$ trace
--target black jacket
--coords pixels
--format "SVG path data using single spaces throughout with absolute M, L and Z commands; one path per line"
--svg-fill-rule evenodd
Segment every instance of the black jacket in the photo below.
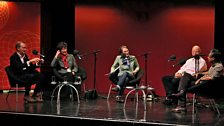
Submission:
M 24 59 L 24 63 L 22 63 L 22 61 L 20 59 L 19 55 L 15 52 L 10 58 L 10 66 L 13 71 L 15 75 L 15 76 L 19 77 L 25 74 L 27 74 L 37 72 L 35 69 L 38 67 L 34 64 L 32 63 L 31 62 L 29 67 L 27 64 L 27 61 L 29 61 L 29 59 L 27 55 L 25 55 Z

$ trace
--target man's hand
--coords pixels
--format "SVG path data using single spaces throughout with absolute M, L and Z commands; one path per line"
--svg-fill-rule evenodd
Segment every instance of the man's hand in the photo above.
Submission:
M 175 78 L 179 78 L 182 77 L 182 74 L 177 72 L 175 74 Z
M 31 62 L 34 63 L 39 63 L 41 59 L 39 58 L 34 58 L 28 61 L 30 64 Z

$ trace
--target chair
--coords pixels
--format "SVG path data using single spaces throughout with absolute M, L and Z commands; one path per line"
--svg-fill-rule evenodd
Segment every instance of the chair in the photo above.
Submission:
M 5 69 L 9 82 L 10 86 L 9 92 L 7 93 L 6 100 L 8 100 L 9 93 L 11 92 L 14 87 L 16 91 L 16 102 L 18 102 L 18 93 L 19 87 L 24 87 L 26 84 L 26 82 L 22 80 L 21 80 L 17 77 L 14 75 L 13 71 L 12 71 L 10 66 L 6 66 Z
M 224 77 L 220 77 L 213 80 L 207 81 L 202 81 L 202 83 L 195 85 L 189 88 L 187 91 L 188 92 L 193 94 L 193 101 L 192 114 L 198 113 L 194 110 L 196 109 L 195 105 L 197 97 L 196 99 L 196 95 L 197 96 L 208 98 L 211 106 L 212 106 L 213 110 L 217 112 L 218 115 L 220 115 L 220 112 L 216 103 L 215 100 L 216 99 L 224 98 L 223 91 L 224 84 L 223 86 L 224 81 Z
M 145 90 L 147 89 L 146 86 L 142 85 L 140 87 L 140 83 L 142 76 L 143 78 L 144 72 L 141 68 L 137 73 L 136 72 L 135 79 L 130 81 L 129 81 L 125 88 L 125 89 L 129 90 L 125 97 L 124 104 L 124 109 L 129 95 L 133 92 L 135 91 L 137 101 L 138 103 L 138 91 L 140 91 L 143 93 L 144 107 L 145 111 L 146 109 L 146 97 Z M 119 72 L 119 70 L 116 70 L 115 72 L 109 75 L 109 80 L 112 82 L 110 86 L 107 98 L 108 101 L 111 93 L 111 90 L 114 83 L 116 85 L 118 81 L 118 76 L 117 76 Z
M 73 96 L 73 90 L 72 89 L 74 89 L 76 93 L 77 97 L 78 103 L 80 103 L 78 90 L 77 89 L 74 85 L 81 85 L 83 81 L 87 78 L 87 75 L 85 69 L 81 67 L 78 67 L 77 78 L 78 79 L 74 82 L 68 82 L 64 80 L 64 77 L 59 74 L 56 68 L 53 68 L 53 73 L 56 77 L 58 81 L 58 85 L 54 88 L 51 96 L 51 100 L 52 100 L 57 89 L 58 89 L 57 94 L 57 103 L 61 102 L 60 101 L 60 97 L 61 89 L 65 86 L 69 86 L 71 89 L 72 96 Z M 55 82 L 54 82 L 55 80 L 52 82 L 50 83 L 55 84 L 57 83 Z M 72 98 L 71 96 L 72 100 L 73 100 L 73 97 Z M 81 78 L 78 78 L 79 77 Z

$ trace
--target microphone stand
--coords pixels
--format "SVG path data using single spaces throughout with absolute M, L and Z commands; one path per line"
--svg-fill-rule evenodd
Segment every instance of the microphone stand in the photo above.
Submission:
M 81 55 L 82 57 L 85 56 L 93 54 L 94 56 L 94 69 L 93 74 L 94 78 L 93 82 L 94 86 L 94 92 L 95 90 L 94 94 L 96 94 L 95 98 L 96 97 L 99 96 L 97 94 L 96 87 L 96 65 L 97 57 L 97 53 L 101 52 L 99 51 L 101 50 L 95 50 L 95 51 Z
M 148 78 L 147 77 L 148 75 L 147 68 L 148 70 L 147 65 L 149 52 L 147 52 L 139 56 L 143 56 L 144 58 L 145 74 L 145 86 L 147 86 L 148 82 Z
M 148 70 L 147 72 L 148 67 L 147 69 L 148 57 L 149 53 L 150 53 L 152 52 L 147 52 L 139 56 L 143 56 L 144 58 L 145 72 L 145 85 L 147 88 L 147 93 L 146 94 L 148 95 L 148 90 L 152 96 L 153 99 L 154 97 L 154 93 L 151 91 L 155 89 L 151 87 L 150 87 L 148 83 L 148 77 L 147 79 L 148 75 Z M 149 96 L 147 96 L 147 97 L 148 97 Z

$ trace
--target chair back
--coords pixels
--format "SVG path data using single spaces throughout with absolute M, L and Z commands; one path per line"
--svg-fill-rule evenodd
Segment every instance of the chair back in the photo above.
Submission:
M 9 82 L 11 87 L 15 87 L 17 83 L 19 87 L 23 87 L 26 83 L 25 81 L 21 80 L 17 77 L 14 75 L 13 71 L 12 71 L 10 66 L 6 66 L 5 69 L 6 73 L 8 77 Z
M 130 81 L 129 81 L 128 85 L 139 85 L 142 77 L 143 77 L 144 73 L 144 71 L 140 68 L 138 72 L 136 73 L 135 78 L 136 79 L 134 79 Z
M 82 67 L 79 66 L 78 69 L 77 75 L 81 77 L 82 81 L 86 80 L 87 79 L 87 75 L 86 70 Z
M 224 88 L 224 78 L 223 76 L 221 77 L 216 78 L 213 80 L 206 81 L 202 81 L 202 83 L 198 84 L 193 86 L 188 89 L 188 92 L 193 93 L 194 93 L 200 96 L 204 96 L 210 98 L 224 98 L 223 90 Z
M 117 84 L 118 81 L 118 77 L 119 69 L 118 69 L 112 73 L 111 74 L 110 72 L 109 79 L 112 83 Z

